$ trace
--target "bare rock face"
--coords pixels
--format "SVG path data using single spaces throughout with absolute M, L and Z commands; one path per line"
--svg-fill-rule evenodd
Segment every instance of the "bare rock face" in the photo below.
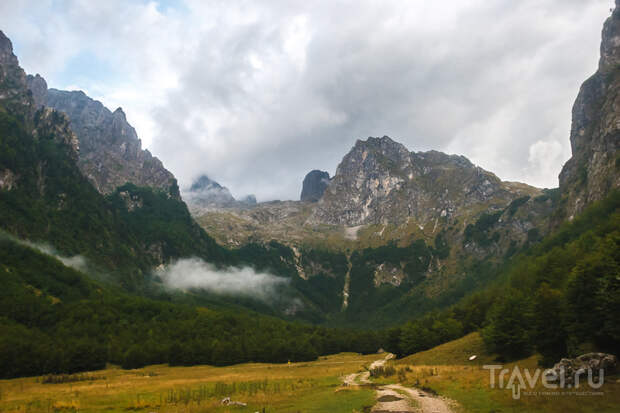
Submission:
M 318 170 L 313 170 L 306 175 L 304 179 L 300 199 L 301 201 L 310 202 L 317 202 L 323 195 L 330 181 L 329 173 Z
M 28 78 L 34 100 L 37 105 L 46 106 L 65 113 L 71 121 L 71 126 L 79 141 L 80 150 L 78 164 L 81 171 L 91 182 L 100 193 L 107 194 L 114 192 L 116 188 L 129 182 L 136 185 L 149 187 L 167 194 L 171 197 L 179 199 L 180 197 L 176 181 L 172 173 L 165 169 L 160 160 L 152 156 L 148 150 L 143 150 L 134 128 L 128 123 L 125 115 L 121 108 L 111 112 L 99 102 L 92 99 L 80 91 L 62 91 L 54 89 L 44 90 L 44 80 L 38 76 Z
M 354 147 L 343 159 L 330 183 L 309 220 L 310 223 L 317 223 L 352 226 L 372 224 L 401 224 L 412 218 L 421 223 L 460 215 L 463 211 L 479 204 L 486 208 L 503 207 L 513 199 L 535 189 L 524 185 L 524 191 L 503 182 L 493 174 L 475 166 L 466 157 L 450 155 L 435 151 L 411 153 L 402 145 L 385 136 L 381 138 L 371 137 L 364 141 L 358 140 Z
M 32 92 L 32 96 L 36 107 L 39 108 L 46 105 L 47 97 L 48 87 L 45 79 L 38 74 L 34 75 L 27 75 L 26 79 L 28 88 Z
M 71 129 L 69 120 L 65 114 L 46 107 L 43 107 L 35 113 L 35 127 L 33 131 L 33 136 L 43 139 L 43 138 L 52 139 L 67 146 L 70 150 L 69 153 L 74 160 L 78 160 L 80 148 L 77 137 Z
M 23 69 L 19 65 L 17 57 L 13 53 L 12 42 L 0 30 L 0 103 L 10 114 L 24 117 L 27 122 L 31 121 L 34 113 L 32 96 L 27 87 L 26 80 L 26 75 Z
M 620 1 L 616 0 L 616 8 L 611 16 L 606 21 L 602 32 L 601 53 L 598 71 L 583 83 L 573 107 L 571 134 L 570 138 L 572 153 L 572 157 L 564 166 L 560 174 L 560 187 L 565 204 L 566 218 L 571 219 L 591 203 L 604 198 L 611 190 L 620 188 L 620 155 L 618 151 L 620 147 L 620 11 L 618 7 Z
M 38 97 L 44 94 L 43 88 L 47 88 L 45 81 L 39 76 L 28 76 L 20 66 L 17 58 L 13 53 L 11 41 L 0 30 L 0 110 L 5 110 L 10 114 L 22 120 L 34 137 L 40 139 L 49 139 L 64 145 L 67 149 L 69 155 L 75 159 L 78 157 L 79 149 L 77 138 L 69 126 L 69 121 L 64 114 L 48 108 L 43 108 L 36 104 L 35 94 L 28 86 L 33 85 Z M 12 188 L 17 184 L 18 178 L 8 170 L 3 173 L 3 188 Z

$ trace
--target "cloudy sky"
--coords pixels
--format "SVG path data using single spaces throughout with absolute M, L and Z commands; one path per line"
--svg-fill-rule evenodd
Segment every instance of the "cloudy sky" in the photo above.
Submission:
M 334 174 L 337 164 L 358 138 L 388 135 L 415 151 L 434 149 L 463 155 L 506 180 L 517 180 L 544 187 L 555 187 L 561 166 L 570 156 L 569 137 L 571 107 L 581 83 L 597 69 L 601 27 L 613 4 L 612 0 L 517 0 L 409 1 L 181 0 L 176 1 L 6 0 L 0 1 L 0 27 L 12 41 L 25 71 L 44 75 L 50 87 L 83 90 L 113 110 L 121 105 L 146 146 L 186 185 L 203 172 L 230 188 L 235 197 L 254 192 L 260 200 L 298 198 L 303 177 L 310 169 L 322 169 Z

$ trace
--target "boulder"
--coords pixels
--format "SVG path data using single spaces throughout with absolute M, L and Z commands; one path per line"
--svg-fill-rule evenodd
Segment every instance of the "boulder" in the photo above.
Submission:
M 614 371 L 617 367 L 617 357 L 613 355 L 604 353 L 588 353 L 572 359 L 566 358 L 562 359 L 546 372 L 547 379 L 550 381 L 559 381 L 561 375 L 564 375 L 566 383 L 570 384 L 573 383 L 576 376 L 587 378 L 589 369 L 592 370 L 592 377 L 598 377 L 601 370 L 606 374 Z

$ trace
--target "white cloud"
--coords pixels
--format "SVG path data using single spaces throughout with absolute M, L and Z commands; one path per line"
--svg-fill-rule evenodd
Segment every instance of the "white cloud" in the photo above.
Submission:
M 596 69 L 602 24 L 614 2 L 610 0 L 525 0 L 517 3 L 505 0 L 451 2 L 347 0 L 308 2 L 286 0 L 265 2 L 187 0 L 181 7 L 161 9 L 154 0 L 146 2 L 68 0 L 61 2 L 42 0 L 34 5 L 18 0 L 0 2 L 0 28 L 15 41 L 21 62 L 29 72 L 41 72 L 53 87 L 79 86 L 113 109 L 121 105 L 143 141 L 186 186 L 195 175 L 205 172 L 237 194 L 256 193 L 260 199 L 298 197 L 304 173 L 317 168 L 333 171 L 357 138 L 389 134 L 412 150 L 436 149 L 465 155 L 502 178 L 553 187 L 569 147 L 570 109 L 581 82 Z M 532 159 L 529 153 L 543 149 L 537 142 L 562 148 L 547 164 Z M 72 58 L 84 51 L 94 55 L 98 62 L 82 67 L 71 67 Z
M 563 145 L 558 142 L 553 140 L 549 141 L 538 140 L 529 147 L 528 163 L 528 181 L 533 182 L 542 187 L 554 187 L 557 183 L 557 175 L 558 171 L 557 166 L 562 164 L 570 157 L 570 151 Z M 555 185 L 549 185 L 550 182 Z
M 182 289 L 196 288 L 223 295 L 242 295 L 266 301 L 276 296 L 278 287 L 288 284 L 288 279 L 265 273 L 257 272 L 248 267 L 242 268 L 231 267 L 223 269 L 218 268 L 197 258 L 180 259 L 161 270 L 157 273 L 168 287 Z

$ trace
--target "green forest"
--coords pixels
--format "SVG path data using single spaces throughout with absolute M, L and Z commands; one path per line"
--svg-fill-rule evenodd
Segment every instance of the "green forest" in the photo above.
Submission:
M 131 368 L 158 363 L 177 365 L 209 364 L 223 365 L 249 361 L 279 362 L 313 360 L 319 355 L 348 351 L 371 353 L 382 347 L 401 356 L 424 350 L 480 329 L 487 346 L 502 359 L 511 360 L 537 352 L 543 356 L 543 363 L 549 364 L 564 356 L 595 349 L 611 351 L 620 345 L 620 331 L 615 322 L 620 311 L 620 211 L 620 194 L 614 193 L 606 200 L 592 206 L 572 223 L 567 223 L 552 236 L 512 259 L 492 286 L 467 297 L 445 310 L 433 312 L 398 327 L 375 331 L 337 329 L 287 321 L 247 311 L 218 310 L 139 297 L 93 280 L 52 257 L 4 237 L 0 242 L 0 258 L 4 287 L 0 293 L 0 369 L 3 378 L 51 373 L 68 373 L 103 368 L 108 362 Z

